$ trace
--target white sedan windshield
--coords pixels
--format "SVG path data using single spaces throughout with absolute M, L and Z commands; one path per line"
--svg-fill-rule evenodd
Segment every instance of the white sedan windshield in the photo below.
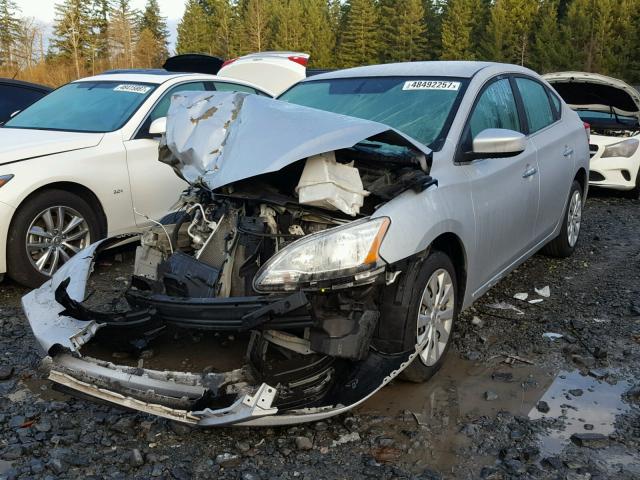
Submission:
M 86 132 L 107 132 L 116 130 L 122 127 L 126 122 L 155 89 L 155 85 L 135 82 L 101 81 L 83 81 L 68 84 L 54 91 L 11 119 L 4 126 L 8 128 L 18 128 Z

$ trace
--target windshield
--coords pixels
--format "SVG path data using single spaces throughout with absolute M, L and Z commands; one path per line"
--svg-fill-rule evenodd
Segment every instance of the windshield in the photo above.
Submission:
M 438 150 L 444 141 L 449 126 L 466 85 L 465 80 L 448 78 L 402 77 L 372 77 L 307 81 L 297 84 L 278 98 L 281 100 L 310 107 L 378 122 L 388 125 L 406 134 L 434 150 Z
M 83 81 L 68 84 L 54 91 L 15 116 L 6 123 L 3 127 L 84 132 L 108 132 L 120 129 L 157 86 L 150 84 L 110 81 Z

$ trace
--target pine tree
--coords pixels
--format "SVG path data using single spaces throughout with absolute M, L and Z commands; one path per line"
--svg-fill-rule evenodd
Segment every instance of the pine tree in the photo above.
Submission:
M 475 19 L 482 13 L 482 6 L 479 0 L 450 0 L 447 5 L 442 24 L 442 46 L 441 59 L 446 60 L 472 60 L 476 59 L 478 48 L 478 37 L 475 33 L 478 29 L 478 24 Z
M 486 52 L 490 60 L 523 65 L 528 63 L 529 57 L 533 23 L 539 4 L 530 0 L 496 0 L 493 6 L 486 31 Z
M 299 51 L 305 49 L 305 13 L 301 0 L 272 0 L 272 8 L 271 25 L 270 29 L 271 39 L 269 48 L 275 50 L 284 50 Z
M 426 58 L 427 54 L 426 50 L 427 40 L 426 35 L 425 12 L 421 0 L 405 0 L 399 3 L 394 0 L 380 0 L 380 25 L 379 29 L 380 37 L 380 59 L 382 63 L 418 60 Z
M 562 41 L 558 24 L 558 0 L 541 0 L 540 5 L 534 23 L 534 31 L 531 49 L 530 63 L 532 68 L 541 73 L 548 73 L 564 65 L 563 55 L 564 51 L 562 45 Z
M 13 49 L 20 27 L 20 21 L 17 16 L 17 7 L 14 1 L 10 0 L 0 0 L 0 66 L 12 65 L 15 61 Z
M 373 0 L 348 0 L 345 4 L 345 9 L 341 34 L 337 53 L 339 64 L 345 67 L 376 63 L 378 55 L 379 36 L 377 30 L 378 22 L 376 8 Z
M 130 4 L 130 0 L 119 0 L 111 7 L 110 16 L 110 41 L 112 54 L 117 65 L 132 68 L 134 67 L 134 53 L 137 36 L 138 12 L 134 11 Z
M 442 25 L 444 10 L 444 6 L 445 0 L 424 0 L 424 9 L 425 15 L 424 22 L 426 30 L 425 35 L 426 51 L 425 60 L 434 60 L 440 58 L 442 50 Z
M 198 0 L 188 0 L 185 7 L 185 11 L 181 20 L 177 28 L 177 37 L 176 50 L 178 54 L 193 53 L 206 53 L 210 54 L 212 47 L 210 42 L 211 34 L 211 30 L 206 13 L 202 6 Z
M 169 31 L 167 27 L 166 18 L 161 15 L 159 6 L 157 0 L 147 0 L 145 8 L 139 19 L 138 28 L 140 38 L 138 40 L 137 50 L 140 49 L 140 43 L 144 32 L 149 31 L 144 34 L 144 48 L 151 48 L 151 57 L 146 57 L 151 59 L 149 66 L 159 67 L 169 55 L 168 48 Z M 152 37 L 155 42 L 153 46 L 150 41 Z
M 240 11 L 242 22 L 242 31 L 244 35 L 242 45 L 242 53 L 258 52 L 263 51 L 268 49 L 268 43 L 271 35 L 273 8 L 273 4 L 272 0 L 246 0 Z
M 109 11 L 110 9 L 109 0 L 92 0 L 89 7 L 89 33 L 88 46 L 91 70 L 92 75 L 96 73 L 96 66 L 99 61 L 104 63 L 109 61 Z
M 56 15 L 54 23 L 53 34 L 54 36 L 50 45 L 56 55 L 62 58 L 70 59 L 73 63 L 75 69 L 76 77 L 80 77 L 83 72 L 89 49 L 90 35 L 90 14 L 87 3 L 82 0 L 65 0 L 64 2 L 55 6 L 55 11 Z
M 329 68 L 335 65 L 335 56 L 334 52 L 336 40 L 336 32 L 339 19 L 332 18 L 331 1 L 321 0 L 302 0 L 304 20 L 303 41 L 302 50 L 311 54 L 310 62 L 317 67 Z
M 225 58 L 231 58 L 233 54 L 233 50 L 234 36 L 238 37 L 238 32 L 235 31 L 234 24 L 234 7 L 229 0 L 201 0 L 202 5 L 205 12 L 210 30 L 209 47 L 209 51 L 212 55 L 216 55 Z

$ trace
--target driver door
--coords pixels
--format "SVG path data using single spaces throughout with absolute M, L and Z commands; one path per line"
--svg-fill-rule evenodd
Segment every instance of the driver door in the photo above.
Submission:
M 181 193 L 188 185 L 185 181 L 179 178 L 171 167 L 158 161 L 158 151 L 159 139 L 152 137 L 149 133 L 149 128 L 153 120 L 167 115 L 172 95 L 182 91 L 198 91 L 213 90 L 212 82 L 197 81 L 177 85 L 169 89 L 158 101 L 142 124 L 134 138 L 124 142 L 127 158 L 133 206 L 136 211 L 155 220 L 162 218 L 178 200 Z M 142 227 L 151 223 L 142 215 L 135 215 L 137 226 Z
M 471 161 L 464 166 L 471 186 L 476 228 L 476 255 L 473 261 L 479 275 L 479 285 L 485 285 L 519 259 L 535 242 L 535 229 L 539 198 L 539 177 L 537 173 L 537 152 L 534 143 L 527 138 L 525 151 L 517 155 L 503 158 L 482 158 Z M 486 87 L 479 96 L 470 116 L 463 135 L 463 151 L 471 151 L 473 138 L 482 131 L 489 128 L 499 128 L 523 132 L 522 123 L 511 84 L 509 78 L 498 78 Z

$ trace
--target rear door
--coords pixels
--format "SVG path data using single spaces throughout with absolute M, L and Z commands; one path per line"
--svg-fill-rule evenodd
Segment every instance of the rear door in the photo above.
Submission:
M 535 144 L 538 154 L 538 166 L 540 182 L 540 201 L 536 225 L 535 237 L 538 242 L 552 233 L 563 215 L 570 187 L 573 179 L 575 139 L 561 123 L 558 99 L 552 97 L 553 93 L 541 83 L 529 77 L 517 76 L 514 80 L 523 104 L 529 138 Z
M 476 258 L 472 260 L 484 283 L 499 274 L 523 255 L 533 243 L 539 196 L 539 178 L 537 174 L 536 148 L 533 142 L 527 141 L 525 151 L 513 157 L 476 159 L 464 166 L 470 180 L 476 225 Z M 498 77 L 479 94 L 463 134 L 462 147 L 466 152 L 471 150 L 472 140 L 478 133 L 489 128 L 499 128 L 523 132 L 523 124 L 509 77 Z

